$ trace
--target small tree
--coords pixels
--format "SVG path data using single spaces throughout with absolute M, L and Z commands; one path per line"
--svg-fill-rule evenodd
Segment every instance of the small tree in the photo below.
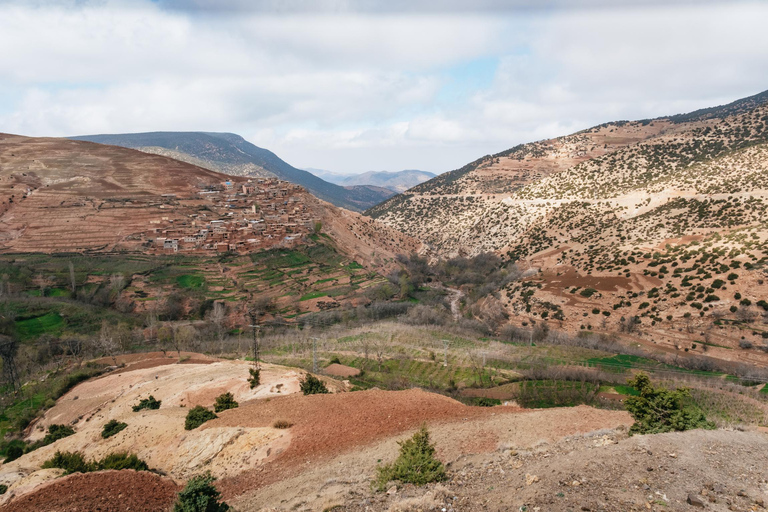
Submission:
M 183 490 L 180 492 L 174 505 L 173 512 L 225 512 L 231 509 L 225 502 L 219 502 L 220 494 L 213 485 L 214 478 L 209 472 L 204 475 L 196 476 L 189 480 Z
M 217 413 L 229 409 L 237 408 L 239 405 L 237 401 L 235 401 L 233 396 L 231 392 L 227 392 L 217 397 L 214 407 L 214 411 Z
M 185 430 L 191 430 L 196 428 L 210 420 L 218 417 L 215 413 L 202 406 L 198 405 L 189 411 L 185 421 Z
M 104 425 L 103 429 L 101 434 L 102 438 L 106 439 L 115 435 L 123 430 L 128 426 L 127 423 L 122 422 L 112 419 Z
M 260 369 L 250 368 L 249 371 L 250 377 L 247 379 L 249 383 L 251 389 L 257 387 L 260 383 Z
M 639 396 L 630 396 L 625 401 L 626 408 L 636 421 L 629 430 L 630 435 L 635 434 L 648 434 L 687 430 L 696 428 L 715 429 L 714 423 L 707 421 L 703 412 L 693 403 L 688 388 L 679 388 L 673 391 L 660 387 L 653 387 L 648 376 L 640 373 L 627 383 L 639 391 Z
M 304 395 L 319 394 L 325 394 L 329 393 L 329 391 L 324 383 L 318 378 L 311 374 L 307 374 L 304 380 L 300 382 L 300 388 Z
M 417 433 L 410 439 L 400 442 L 400 454 L 394 463 L 377 468 L 378 475 L 374 483 L 379 490 L 383 490 L 388 482 L 395 480 L 405 483 L 412 483 L 416 485 L 423 485 L 431 482 L 442 481 L 447 477 L 442 462 L 435 458 L 435 447 L 430 443 L 429 432 L 424 424 Z
M 146 399 L 141 399 L 138 404 L 132 407 L 133 412 L 138 412 L 144 409 L 154 410 L 159 409 L 162 402 L 156 399 L 151 395 Z

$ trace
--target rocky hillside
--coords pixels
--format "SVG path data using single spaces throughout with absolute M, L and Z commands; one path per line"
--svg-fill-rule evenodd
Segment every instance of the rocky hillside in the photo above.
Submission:
M 354 186 L 367 185 L 386 188 L 396 193 L 400 193 L 435 177 L 435 174 L 429 172 L 416 170 L 405 170 L 396 172 L 380 171 L 371 171 L 359 174 L 349 175 L 338 174 L 326 171 L 316 170 L 309 170 L 314 174 L 328 181 L 344 186 Z
M 574 331 L 622 332 L 638 336 L 640 343 L 661 344 L 674 350 L 717 352 L 718 357 L 758 359 L 762 357 L 753 347 L 764 348 L 768 330 L 757 319 L 768 312 L 768 287 L 764 267 L 768 259 L 768 230 L 765 223 L 768 194 L 768 91 L 727 105 L 654 120 L 608 123 L 564 137 L 523 145 L 479 160 L 416 187 L 368 211 L 369 215 L 428 243 L 445 256 L 492 251 L 539 272 L 536 277 L 508 287 L 503 298 L 513 321 L 526 325 L 542 318 Z
M 293 167 L 268 150 L 255 146 L 238 135 L 230 133 L 182 132 L 150 132 L 148 133 L 91 135 L 72 137 L 73 140 L 82 140 L 136 149 L 149 153 L 163 155 L 209 169 L 234 176 L 257 177 L 276 177 L 282 180 L 301 185 L 317 197 L 338 206 L 356 211 L 360 211 L 375 205 L 391 196 L 390 192 L 374 187 L 344 187 L 325 181 L 306 171 Z
M 359 214 L 338 208 L 316 198 L 299 187 L 281 186 L 278 180 L 253 181 L 249 194 L 242 194 L 239 189 L 250 181 L 246 178 L 228 176 L 169 158 L 120 147 L 65 139 L 24 137 L 0 134 L 0 252 L 66 252 L 131 250 L 144 252 L 157 250 L 155 238 L 176 232 L 180 250 L 189 229 L 196 230 L 206 222 L 220 222 L 219 231 L 233 224 L 229 239 L 232 243 L 236 227 L 231 219 L 242 216 L 247 229 L 248 215 L 265 219 L 262 234 L 279 227 L 281 236 L 259 236 L 260 243 L 283 243 L 283 235 L 301 244 L 299 235 L 315 229 L 318 221 L 323 233 L 332 238 L 340 251 L 364 264 L 393 258 L 397 253 L 416 249 L 418 245 L 414 240 Z M 289 194 L 279 201 L 263 198 L 271 190 L 277 195 Z M 206 250 L 190 242 L 191 251 Z M 244 244 L 238 251 L 248 250 Z

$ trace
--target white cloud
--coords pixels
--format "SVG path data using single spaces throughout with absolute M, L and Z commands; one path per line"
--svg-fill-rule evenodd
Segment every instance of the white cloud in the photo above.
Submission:
M 170 9 L 147 1 L 107 0 L 56 2 L 0 2 L 0 47 L 13 50 L 0 52 L 0 131 L 39 135 L 165 130 L 233 131 L 271 150 L 294 165 L 346 171 L 410 168 L 444 171 L 518 143 L 563 134 L 608 120 L 665 115 L 725 102 L 766 89 L 768 33 L 762 28 L 768 9 L 764 3 L 670 2 L 636 1 L 609 8 L 606 2 L 585 0 L 580 8 L 554 9 L 563 2 L 530 3 L 488 0 L 471 12 L 460 2 L 442 12 L 428 1 L 403 4 L 328 2 L 314 14 L 300 13 L 301 0 L 284 14 L 275 2 L 211 4 L 203 0 L 178 3 Z M 451 70 L 473 60 L 492 58 L 499 62 L 492 81 L 454 99 L 441 96 L 441 87 L 463 78 Z

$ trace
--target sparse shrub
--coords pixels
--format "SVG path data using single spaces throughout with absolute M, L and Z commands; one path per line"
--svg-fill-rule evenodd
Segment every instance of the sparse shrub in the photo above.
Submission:
M 116 453 L 113 453 L 106 456 L 95 464 L 97 470 L 117 470 L 132 469 L 138 471 L 148 471 L 149 469 L 148 465 L 134 454 L 129 454 L 126 452 L 120 452 Z
M 400 454 L 394 463 L 377 468 L 378 475 L 373 484 L 380 490 L 383 490 L 388 482 L 395 480 L 405 483 L 412 483 L 416 485 L 422 485 L 432 482 L 441 481 L 446 478 L 445 470 L 442 462 L 435 458 L 435 448 L 430 442 L 429 433 L 425 425 L 410 439 L 400 442 Z
M 67 425 L 57 424 L 53 424 L 48 427 L 47 435 L 43 438 L 42 443 L 43 446 L 51 444 L 58 440 L 75 434 L 75 430 L 71 427 Z
M 151 394 L 147 399 L 143 399 L 136 405 L 132 408 L 133 412 L 137 412 L 146 409 L 155 410 L 160 408 L 161 401 L 156 400 Z
M 24 454 L 24 450 L 23 446 L 17 445 L 15 444 L 10 446 L 6 450 L 6 457 L 4 461 L 6 463 L 8 463 L 19 458 Z
M 272 427 L 278 429 L 287 429 L 293 426 L 293 423 L 287 420 L 279 419 L 274 421 Z
M 225 502 L 220 502 L 220 493 L 213 485 L 214 478 L 209 472 L 204 475 L 196 476 L 189 480 L 184 488 L 179 494 L 173 508 L 173 512 L 225 512 L 231 509 Z
M 249 371 L 250 377 L 247 379 L 249 383 L 251 389 L 257 387 L 260 383 L 260 369 L 250 368 Z
M 85 473 L 93 470 L 94 468 L 93 464 L 87 463 L 81 452 L 63 452 L 57 451 L 52 458 L 44 462 L 42 466 L 43 469 L 54 468 L 59 468 L 64 470 L 66 475 L 67 474 L 78 472 Z
M 330 361 L 329 364 L 341 364 L 341 362 L 338 356 L 334 356 Z
M 106 439 L 115 435 L 126 428 L 128 426 L 127 423 L 122 422 L 112 419 L 104 425 L 103 429 L 101 434 L 102 438 Z
M 629 431 L 630 435 L 635 434 L 648 434 L 687 430 L 699 428 L 715 429 L 714 423 L 707 421 L 703 413 L 693 402 L 689 391 L 684 388 L 679 388 L 673 391 L 660 387 L 653 387 L 647 375 L 640 373 L 628 381 L 628 385 L 638 390 L 640 396 L 630 396 L 625 401 L 625 407 L 635 420 Z
M 740 340 L 739 343 L 740 348 L 745 349 L 749 349 L 753 348 L 754 344 L 746 340 Z
M 324 383 L 319 379 L 313 375 L 308 373 L 305 378 L 305 379 L 300 382 L 300 388 L 304 395 L 319 394 L 325 394 L 329 393 L 329 391 Z
M 218 417 L 215 413 L 202 406 L 198 405 L 190 410 L 187 415 L 185 421 L 185 430 L 191 430 L 196 428 L 210 420 Z
M 217 413 L 229 409 L 237 408 L 239 406 L 238 402 L 234 400 L 232 393 L 228 392 L 217 397 L 214 406 L 214 411 Z

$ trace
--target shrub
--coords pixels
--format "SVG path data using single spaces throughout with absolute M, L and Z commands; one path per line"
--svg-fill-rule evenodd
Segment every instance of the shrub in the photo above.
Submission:
M 113 419 L 106 423 L 104 426 L 101 434 L 102 438 L 106 439 L 115 435 L 126 428 L 128 426 L 127 423 L 116 421 L 118 420 Z
M 429 443 L 429 433 L 425 425 L 410 439 L 400 442 L 400 453 L 394 463 L 377 468 L 378 475 L 374 483 L 379 490 L 383 490 L 388 482 L 395 480 L 405 483 L 412 483 L 416 485 L 422 485 L 432 482 L 441 481 L 446 478 L 445 470 L 442 462 L 435 458 L 435 447 Z
M 161 401 L 156 400 L 151 394 L 147 399 L 143 399 L 136 405 L 132 408 L 133 412 L 137 412 L 146 409 L 155 410 L 160 408 Z
M 43 469 L 52 468 L 59 468 L 64 470 L 66 475 L 67 474 L 78 472 L 85 473 L 94 470 L 94 465 L 86 462 L 83 456 L 80 452 L 63 452 L 57 451 L 52 458 L 44 462 L 42 466 Z
M 260 383 L 260 369 L 250 368 L 249 371 L 250 377 L 247 379 L 250 385 L 250 389 L 257 387 Z
M 95 463 L 96 469 L 99 470 L 117 470 L 132 469 L 138 471 L 148 471 L 149 469 L 148 465 L 134 454 L 129 454 L 125 452 L 120 452 L 107 455 L 101 460 Z
M 75 434 L 75 430 L 71 427 L 67 425 L 57 424 L 53 424 L 48 427 L 47 435 L 43 438 L 42 443 L 43 446 L 51 444 L 58 440 Z
M 630 435 L 637 434 L 648 434 L 687 430 L 696 428 L 715 429 L 714 423 L 707 421 L 703 413 L 692 401 L 690 393 L 687 389 L 681 388 L 671 391 L 661 387 L 653 387 L 648 376 L 641 373 L 629 380 L 628 385 L 639 391 L 639 396 L 628 397 L 625 401 L 625 407 L 635 420 L 629 431 Z
M 217 418 L 216 414 L 202 406 L 198 405 L 189 411 L 186 417 L 185 424 L 185 430 L 191 430 L 198 427 L 207 421 Z
M 239 406 L 238 402 L 234 400 L 232 393 L 228 392 L 217 397 L 215 402 L 214 409 L 216 413 L 229 409 L 237 408 Z
M 341 362 L 338 356 L 334 356 L 330 361 L 329 364 L 341 364 Z
M 329 393 L 329 391 L 324 383 L 318 378 L 311 374 L 307 374 L 304 380 L 300 382 L 300 388 L 304 395 L 319 394 L 325 394 Z
M 588 288 L 581 290 L 579 293 L 581 296 L 589 298 L 593 295 L 598 292 L 596 289 L 592 288 Z
M 231 509 L 225 502 L 219 502 L 220 494 L 213 485 L 214 477 L 207 473 L 207 474 L 194 477 L 188 481 L 185 487 L 179 494 L 173 508 L 173 512 L 224 512 Z
M 0 495 L 2 495 L 6 493 L 8 489 L 7 485 L 3 484 L 0 484 Z
M 4 461 L 6 463 L 10 462 L 19 458 L 24 454 L 24 447 L 19 445 L 10 445 L 6 450 L 6 457 Z
M 289 428 L 293 426 L 293 423 L 287 420 L 286 420 L 278 419 L 280 420 L 275 420 L 272 426 L 277 429 L 285 429 Z

